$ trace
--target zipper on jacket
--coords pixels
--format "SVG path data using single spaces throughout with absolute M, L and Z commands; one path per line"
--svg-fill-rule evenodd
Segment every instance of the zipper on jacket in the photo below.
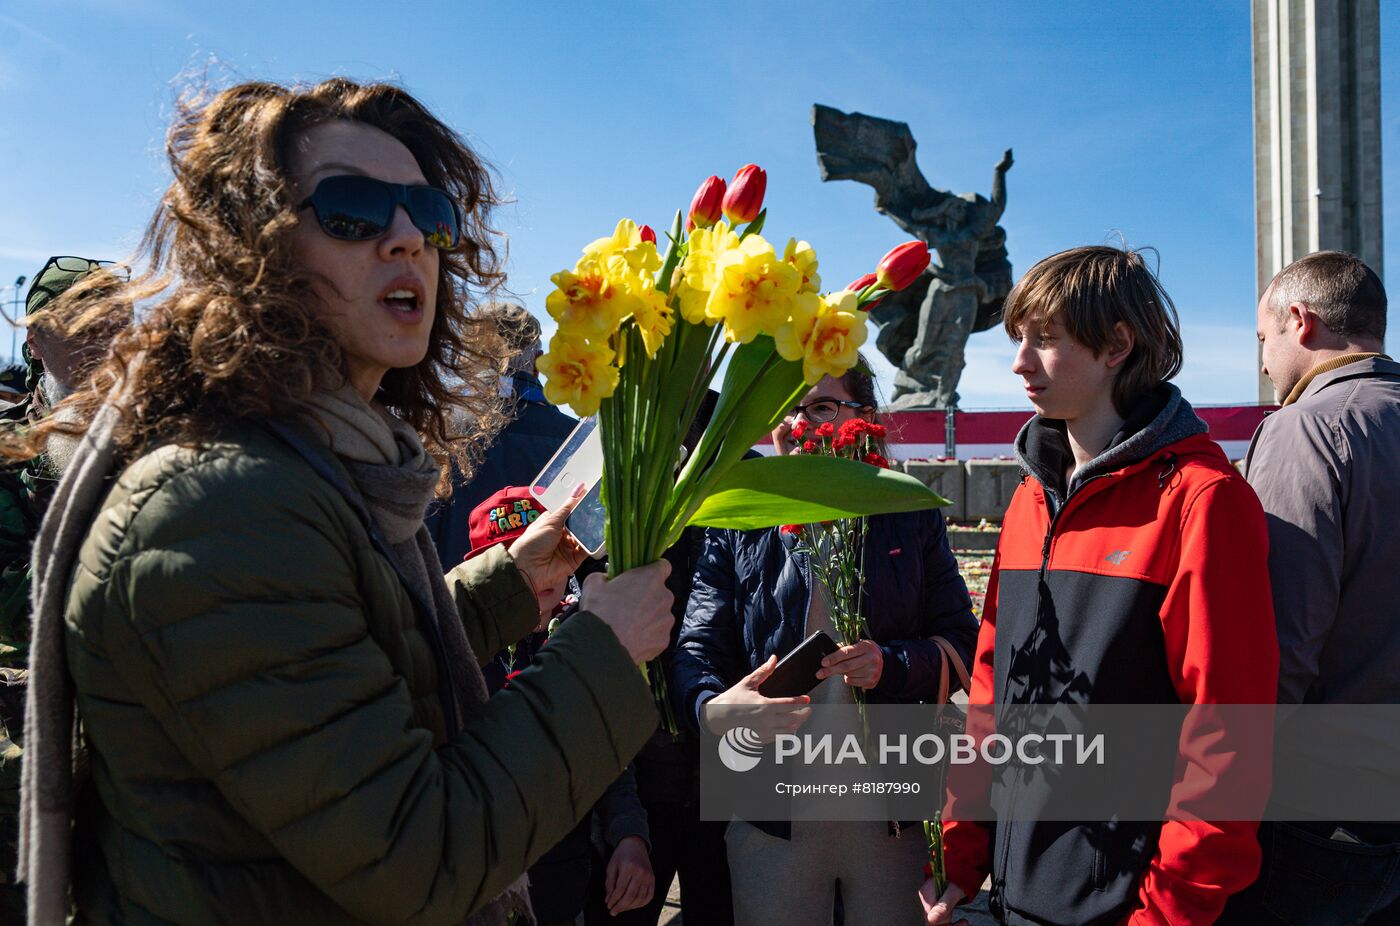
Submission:
M 1042 609 L 1042 597 L 1047 579 L 1049 561 L 1056 527 L 1067 510 L 1072 499 L 1084 489 L 1089 483 L 1116 475 L 1111 472 L 1093 476 L 1072 487 L 1061 504 L 1054 504 L 1053 493 L 1042 484 L 1042 489 L 1051 518 L 1043 541 L 1038 578 L 1037 601 L 1032 637 L 1039 628 Z M 1007 798 L 1007 824 L 1001 846 L 1000 876 L 994 879 L 995 888 L 1004 906 L 1007 902 L 1005 873 L 1009 858 L 1011 841 L 1010 836 L 1011 827 L 1014 817 L 1014 808 L 1020 781 L 1019 770 L 1013 766 Z M 1006 704 L 1012 675 L 1008 672 L 1002 695 L 1002 705 Z
M 1159 490 L 1165 490 L 1168 481 L 1175 472 L 1176 468 L 1177 454 L 1168 452 L 1153 462 L 1163 464 L 1164 468 L 1158 473 L 1158 484 Z

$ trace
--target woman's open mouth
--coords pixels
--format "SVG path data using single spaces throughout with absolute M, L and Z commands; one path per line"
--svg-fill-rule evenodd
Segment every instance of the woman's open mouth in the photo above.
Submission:
M 412 289 L 400 287 L 389 291 L 380 299 L 380 304 L 399 320 L 405 323 L 416 323 L 422 319 L 423 313 L 422 297 Z

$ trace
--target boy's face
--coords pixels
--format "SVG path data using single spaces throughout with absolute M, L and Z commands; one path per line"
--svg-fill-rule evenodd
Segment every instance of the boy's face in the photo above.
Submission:
M 1098 357 L 1086 346 L 1070 337 L 1063 324 L 1057 317 L 1052 317 L 1047 323 L 1030 322 L 1022 326 L 1012 372 L 1021 377 L 1028 397 L 1038 414 L 1047 418 L 1072 421 L 1103 408 L 1106 403 L 1111 406 L 1113 381 L 1122 362 L 1131 351 L 1131 345 L 1120 357 L 1118 351 L 1106 351 Z

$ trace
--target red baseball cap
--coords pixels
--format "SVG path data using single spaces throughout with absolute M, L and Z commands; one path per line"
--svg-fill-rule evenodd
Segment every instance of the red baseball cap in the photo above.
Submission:
M 510 541 L 520 534 L 545 511 L 539 501 L 530 495 L 527 487 L 512 487 L 502 489 L 478 505 L 469 515 L 469 533 L 471 549 L 465 558 L 468 559 L 497 544 Z

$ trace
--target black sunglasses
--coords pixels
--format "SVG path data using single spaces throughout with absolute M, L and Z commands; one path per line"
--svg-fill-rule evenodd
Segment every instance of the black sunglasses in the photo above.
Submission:
M 431 186 L 394 184 L 371 177 L 351 174 L 328 177 L 320 181 L 313 192 L 298 208 L 312 208 L 324 233 L 333 238 L 351 241 L 368 241 L 384 235 L 392 223 L 396 208 L 404 206 L 415 227 L 423 233 L 428 244 L 440 249 L 451 249 L 459 243 L 461 236 L 461 217 L 457 205 L 445 191 Z
M 788 417 L 795 418 L 798 414 L 802 414 L 810 421 L 817 423 L 830 422 L 836 418 L 841 407 L 845 407 L 859 410 L 869 408 L 866 404 L 848 400 L 820 399 L 810 403 L 795 406 Z

